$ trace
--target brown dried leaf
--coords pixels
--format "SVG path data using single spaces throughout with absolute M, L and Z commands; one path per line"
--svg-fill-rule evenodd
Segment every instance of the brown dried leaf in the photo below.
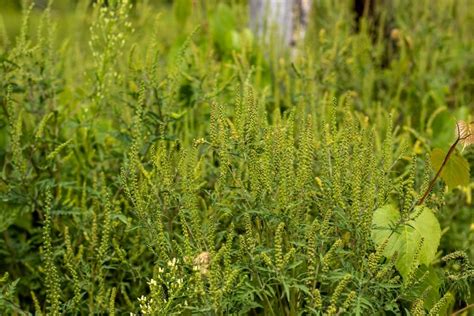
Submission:
M 464 147 L 464 148 L 473 144 L 474 144 L 474 122 L 467 123 L 461 120 L 456 123 L 456 132 L 459 138 L 460 142 Z
M 205 251 L 206 252 L 201 252 L 199 255 L 194 258 L 193 263 L 196 269 L 200 271 L 201 275 L 207 275 L 210 263 L 210 256 L 209 252 Z

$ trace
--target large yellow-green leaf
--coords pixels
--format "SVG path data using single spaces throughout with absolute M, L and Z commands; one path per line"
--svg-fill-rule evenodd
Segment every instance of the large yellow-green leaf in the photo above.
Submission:
M 469 164 L 465 158 L 460 155 L 455 151 L 448 160 L 442 171 L 440 175 L 450 190 L 459 185 L 465 186 L 469 185 L 470 177 L 469 168 Z M 437 172 L 441 166 L 446 156 L 447 152 L 439 148 L 435 148 L 431 153 L 431 160 L 432 166 L 435 172 Z
M 383 255 L 390 259 L 395 253 L 399 253 L 396 263 L 396 268 L 405 279 L 414 263 L 415 254 L 422 238 L 424 242 L 421 248 L 418 261 L 421 264 L 429 265 L 433 260 L 440 242 L 441 232 L 440 226 L 438 221 L 431 210 L 422 206 L 416 207 L 413 214 L 418 213 L 420 207 L 424 207 L 418 217 L 411 220 L 397 229 L 396 231 L 392 233 L 396 223 L 400 220 L 400 213 L 394 205 L 386 205 L 374 211 L 373 222 L 372 239 L 378 246 L 388 238 L 388 242 Z

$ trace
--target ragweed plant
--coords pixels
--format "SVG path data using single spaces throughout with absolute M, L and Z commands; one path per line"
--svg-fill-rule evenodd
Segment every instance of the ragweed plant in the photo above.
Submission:
M 466 1 L 394 1 L 391 19 L 381 13 L 380 30 L 371 35 L 365 21 L 357 34 L 353 31 L 351 7 L 345 2 L 314 2 L 313 21 L 299 53 L 290 60 L 285 52 L 276 52 L 239 22 L 248 8 L 240 1 L 177 1 L 172 6 L 166 1 L 79 1 L 48 2 L 43 8 L 25 0 L 22 11 L 1 11 L 0 25 L 0 314 L 63 314 L 240 315 L 445 314 L 468 309 L 472 282 L 472 233 L 470 213 L 472 198 L 472 124 L 461 123 L 455 136 L 449 113 L 466 122 L 472 122 L 469 57 L 472 50 L 472 6 Z M 388 51 L 382 29 L 395 26 Z

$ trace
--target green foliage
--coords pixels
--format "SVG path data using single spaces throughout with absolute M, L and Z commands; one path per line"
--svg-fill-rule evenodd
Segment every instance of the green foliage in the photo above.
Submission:
M 468 186 L 470 182 L 470 167 L 468 161 L 458 153 L 454 153 L 449 159 L 443 169 L 440 175 L 441 177 L 448 187 L 450 189 L 454 188 L 458 186 Z M 447 152 L 443 151 L 444 150 L 438 148 L 434 148 L 431 153 L 431 163 L 434 170 L 439 170 L 446 156 Z
M 456 137 L 456 118 L 451 114 L 447 108 L 441 107 L 434 113 L 432 115 L 429 122 L 428 122 L 430 130 L 432 131 L 432 146 L 445 149 L 449 148 L 453 141 Z
M 397 254 L 396 268 L 406 280 L 410 274 L 412 268 L 422 264 L 429 266 L 434 259 L 436 254 L 441 236 L 441 231 L 439 223 L 431 210 L 423 206 L 416 207 L 408 220 L 402 220 L 399 212 L 394 205 L 387 205 L 377 209 L 374 213 L 373 220 L 374 228 L 372 232 L 372 238 L 377 245 L 381 245 L 385 244 L 383 252 L 385 256 L 389 258 Z
M 212 31 L 212 35 L 215 41 L 217 48 L 223 53 L 227 52 L 231 52 L 232 50 L 237 48 L 237 43 L 235 42 L 236 32 L 236 25 L 235 16 L 231 9 L 228 5 L 222 3 L 217 6 L 216 11 L 211 22 Z
M 354 34 L 349 2 L 315 2 L 314 20 L 298 53 L 278 52 L 245 29 L 247 7 L 240 1 L 177 1 L 173 3 L 154 1 L 64 1 L 39 8 L 26 1 L 22 13 L 4 16 L 0 25 L 0 272 L 0 314 L 91 314 L 220 315 L 235 314 L 268 315 L 408 314 L 446 314 L 464 307 L 469 299 L 473 273 L 469 229 L 473 181 L 458 169 L 445 169 L 453 177 L 464 177 L 462 190 L 446 191 L 436 182 L 422 206 L 415 205 L 433 177 L 428 156 L 442 131 L 448 107 L 468 123 L 473 69 L 467 58 L 472 51 L 472 13 L 467 2 L 394 2 L 393 19 L 399 37 L 390 40 L 365 28 Z M 468 147 L 461 154 L 470 162 Z
M 184 27 L 186 23 L 192 12 L 193 6 L 193 1 L 191 0 L 179 0 L 174 2 L 174 11 L 175 17 L 181 27 Z
M 11 282 L 7 282 L 9 278 L 8 272 L 4 272 L 6 273 L 0 278 L 0 311 L 7 313 L 11 313 L 16 312 L 19 310 L 17 303 L 15 300 L 15 293 L 16 289 L 19 279 Z

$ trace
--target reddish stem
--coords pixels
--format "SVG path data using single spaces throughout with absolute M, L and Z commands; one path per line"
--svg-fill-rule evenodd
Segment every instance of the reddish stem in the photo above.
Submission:
M 416 205 L 420 205 L 423 204 L 425 200 L 428 196 L 433 188 L 436 181 L 440 175 L 450 157 L 451 156 L 460 140 L 459 136 L 453 144 L 452 144 L 441 165 L 433 179 L 431 180 L 429 185 L 427 189 L 423 195 L 419 200 Z
M 442 164 L 434 177 L 430 182 L 430 183 L 427 189 L 423 195 L 418 201 L 416 205 L 420 205 L 424 203 L 425 200 L 428 196 L 432 190 L 436 181 L 440 175 L 450 157 L 454 151 L 458 143 L 462 140 L 466 139 L 472 135 L 470 134 L 466 135 L 463 137 L 461 137 L 461 132 L 458 124 L 456 124 L 457 130 L 457 134 L 458 136 L 456 140 L 451 146 L 442 163 Z

